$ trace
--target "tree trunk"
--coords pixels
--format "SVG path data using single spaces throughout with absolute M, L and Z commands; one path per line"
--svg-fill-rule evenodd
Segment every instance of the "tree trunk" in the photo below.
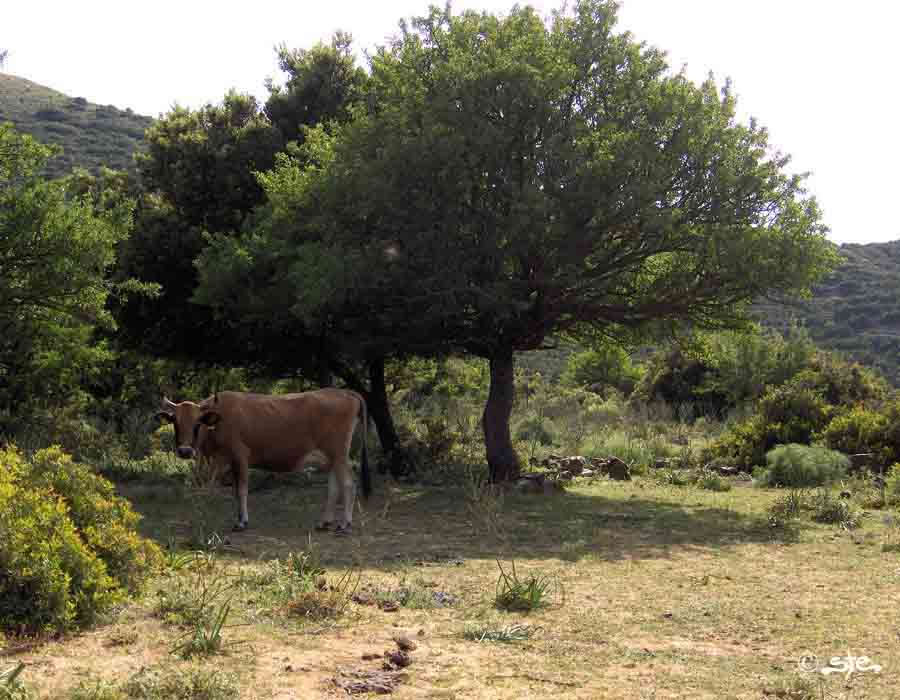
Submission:
M 367 398 L 369 412 L 376 426 L 383 452 L 387 455 L 391 455 L 396 451 L 399 441 L 391 412 L 386 389 L 385 374 L 385 362 L 382 356 L 367 363 L 370 386 Z
M 490 358 L 490 388 L 482 422 L 485 440 L 486 454 L 492 483 L 512 480 L 520 476 L 521 466 L 512 444 L 509 423 L 514 401 L 514 357 L 511 349 L 499 352 Z
M 412 466 L 405 452 L 401 447 L 399 439 L 393 419 L 387 394 L 384 370 L 385 361 L 382 356 L 367 361 L 369 384 L 368 389 L 359 376 L 344 365 L 333 364 L 332 368 L 336 374 L 342 378 L 349 388 L 361 394 L 366 402 L 369 415 L 374 422 L 385 459 L 379 465 L 380 474 L 390 470 L 392 476 L 397 477 L 412 472 Z

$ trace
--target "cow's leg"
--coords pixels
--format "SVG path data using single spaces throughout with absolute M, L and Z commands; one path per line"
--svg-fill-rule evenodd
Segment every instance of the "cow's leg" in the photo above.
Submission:
M 348 460 L 344 459 L 337 463 L 332 472 L 335 476 L 340 488 L 343 502 L 343 516 L 339 521 L 336 528 L 336 533 L 341 534 L 347 534 L 352 526 L 352 519 L 355 497 L 355 485 L 353 479 L 353 474 L 350 468 Z
M 328 487 L 328 493 L 325 507 L 321 521 L 317 526 L 317 530 L 326 530 L 330 528 L 334 521 L 335 515 L 335 510 L 339 494 L 339 488 L 336 474 L 333 468 L 329 470 Z
M 244 461 L 236 463 L 236 467 L 233 471 L 234 481 L 234 491 L 238 509 L 237 521 L 233 529 L 235 531 L 242 531 L 246 529 L 249 521 L 247 504 L 249 477 L 249 467 Z

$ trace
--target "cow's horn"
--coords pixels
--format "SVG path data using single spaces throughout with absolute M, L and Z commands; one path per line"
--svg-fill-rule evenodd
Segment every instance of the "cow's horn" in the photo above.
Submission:
M 161 404 L 164 411 L 172 410 L 176 408 L 176 404 L 170 401 L 167 397 L 163 396 Z

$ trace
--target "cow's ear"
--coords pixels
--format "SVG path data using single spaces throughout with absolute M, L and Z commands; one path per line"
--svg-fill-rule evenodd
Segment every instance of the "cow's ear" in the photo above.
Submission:
M 206 411 L 199 417 L 199 422 L 209 427 L 215 426 L 221 419 L 220 414 L 214 411 Z
M 153 416 L 158 419 L 167 421 L 174 424 L 175 417 L 173 413 L 165 411 L 160 411 Z

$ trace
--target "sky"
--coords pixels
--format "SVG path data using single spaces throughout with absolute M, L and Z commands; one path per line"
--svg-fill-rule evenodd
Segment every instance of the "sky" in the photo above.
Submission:
M 791 172 L 811 172 L 807 185 L 822 207 L 832 240 L 839 243 L 869 243 L 900 239 L 900 225 L 893 208 L 900 164 L 900 140 L 893 132 L 900 103 L 897 87 L 900 63 L 893 49 L 900 20 L 900 4 L 889 0 L 752 0 L 622 0 L 618 25 L 639 40 L 666 51 L 673 71 L 685 66 L 688 76 L 699 83 L 712 71 L 719 82 L 730 76 L 743 122 L 752 115 L 769 130 L 771 145 L 792 156 Z M 335 29 L 350 31 L 359 49 L 371 49 L 396 32 L 399 19 L 426 13 L 429 0 L 334 0 L 327 2 L 258 0 L 248 2 L 189 0 L 45 2 L 5 0 L 0 27 L 0 48 L 9 50 L 4 70 L 67 94 L 156 117 L 176 104 L 191 107 L 219 101 L 230 87 L 265 98 L 265 78 L 280 79 L 274 48 L 278 43 L 299 49 L 330 38 Z M 454 0 L 453 10 L 475 9 L 503 13 L 512 8 L 512 0 Z M 546 17 L 562 0 L 525 1 Z

